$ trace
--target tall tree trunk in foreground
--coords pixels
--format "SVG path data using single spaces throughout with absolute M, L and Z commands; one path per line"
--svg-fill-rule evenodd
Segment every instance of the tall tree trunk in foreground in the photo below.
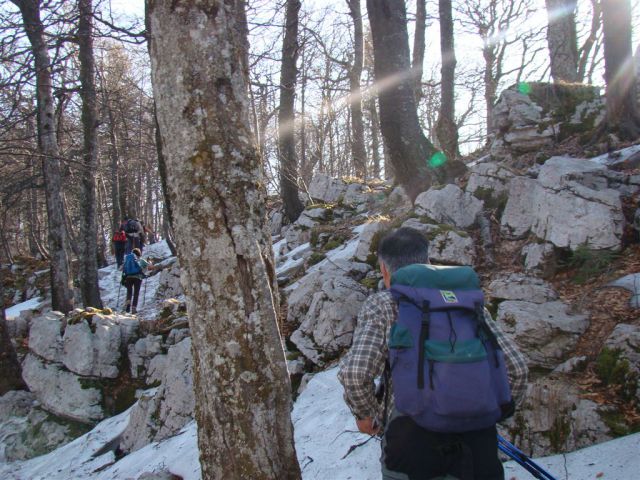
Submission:
M 412 199 L 430 186 L 434 177 L 441 183 L 449 182 L 465 168 L 445 159 L 443 154 L 435 149 L 422 132 L 418 119 L 414 91 L 412 71 L 409 61 L 409 50 L 405 4 L 403 0 L 366 0 L 370 20 L 374 52 L 374 71 L 379 94 L 381 131 L 391 160 L 397 181 L 404 186 L 407 193 Z
M 554 82 L 578 82 L 578 57 L 575 13 L 577 0 L 546 0 L 546 6 L 548 17 L 548 24 L 547 37 L 550 59 L 550 71 Z
M 48 236 L 51 270 L 50 276 L 51 282 L 52 309 L 66 313 L 73 309 L 73 294 L 69 270 L 69 262 L 67 252 L 67 238 L 61 180 L 60 157 L 58 148 L 54 98 L 52 92 L 52 77 L 50 60 L 45 39 L 44 27 L 40 17 L 40 0 L 11 0 L 20 8 L 26 33 L 30 42 L 34 58 L 34 67 L 36 74 L 36 87 L 38 118 L 38 132 L 39 148 L 42 155 L 42 162 L 49 229 Z
M 96 204 L 96 191 L 95 178 L 97 167 L 98 144 L 97 139 L 97 103 L 95 83 L 95 65 L 93 47 L 93 16 L 92 0 L 78 0 L 79 14 L 79 24 L 78 33 L 82 110 L 81 114 L 84 138 L 83 151 L 82 190 L 80 237 L 80 288 L 84 306 L 102 308 L 98 280 L 97 249 Z
M 295 110 L 295 90 L 297 71 L 296 63 L 298 56 L 298 16 L 301 5 L 300 0 L 286 0 L 286 7 L 285 30 L 282 51 L 282 60 L 280 84 L 280 105 L 278 115 L 278 143 L 280 158 L 280 187 L 286 216 L 292 223 L 296 220 L 304 208 L 299 196 L 298 183 L 298 170 L 294 136 Z
M 177 244 L 193 342 L 196 412 L 203 479 L 252 479 L 287 480 L 301 478 L 293 442 L 290 385 L 276 315 L 278 299 L 269 233 L 266 224 L 265 192 L 261 165 L 250 126 L 246 63 L 246 22 L 243 2 L 224 2 L 213 0 L 177 4 L 168 0 L 148 0 L 152 79 L 172 207 L 173 226 L 180 232 Z
M 455 73 L 456 61 L 454 43 L 454 31 L 451 0 L 439 0 L 440 40 L 442 65 L 441 70 L 441 99 L 438 119 L 436 126 L 436 134 L 442 149 L 449 160 L 454 160 L 458 155 L 458 131 L 455 119 L 455 96 L 454 92 L 455 86 Z
M 364 41 L 361 8 L 360 0 L 347 0 L 350 15 L 354 25 L 354 59 L 349 71 L 350 94 L 349 105 L 351 116 L 352 140 L 351 138 L 353 163 L 356 176 L 363 179 L 367 179 L 367 159 L 364 136 L 364 131 L 362 107 L 361 88 L 360 83 L 363 69 L 364 49 Z
M 604 45 L 607 120 L 609 130 L 617 132 L 623 139 L 630 140 L 637 138 L 640 131 L 640 122 L 637 103 L 635 74 L 631 38 L 631 9 L 629 0 L 603 0 L 602 5 Z
M 7 326 L 4 308 L 4 292 L 2 283 L 0 280 L 0 397 L 11 390 L 27 389 L 21 375 L 21 367 L 16 355 L 15 350 L 11 341 Z

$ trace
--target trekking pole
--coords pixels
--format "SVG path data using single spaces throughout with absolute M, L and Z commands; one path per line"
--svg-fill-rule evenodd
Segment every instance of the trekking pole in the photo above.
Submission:
M 516 447 L 498 434 L 498 448 L 504 453 L 514 460 L 536 478 L 542 480 L 556 480 L 556 478 Z
M 120 282 L 118 289 L 117 299 L 116 308 L 116 312 L 119 308 L 119 302 L 120 290 L 122 285 Z
M 147 283 L 148 282 L 144 281 L 143 296 L 142 307 L 146 306 L 145 305 L 146 297 L 146 289 Z M 146 276 L 145 279 L 146 281 Z

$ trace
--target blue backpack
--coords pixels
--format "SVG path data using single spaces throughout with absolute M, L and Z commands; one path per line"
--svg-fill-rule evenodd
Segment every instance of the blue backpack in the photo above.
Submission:
M 131 253 L 126 256 L 124 261 L 123 270 L 123 277 L 135 275 L 144 273 L 137 259 L 136 258 L 135 254 Z
M 477 430 L 490 427 L 514 409 L 503 353 L 494 335 L 484 321 L 484 297 L 475 271 L 470 267 L 451 267 L 414 264 L 400 269 L 393 274 L 390 291 L 398 305 L 398 316 L 390 331 L 389 342 L 389 362 L 396 408 L 399 412 L 410 416 L 419 425 L 431 431 L 453 433 Z

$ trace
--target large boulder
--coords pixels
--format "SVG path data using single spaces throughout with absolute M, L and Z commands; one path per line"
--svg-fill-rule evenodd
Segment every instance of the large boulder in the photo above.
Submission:
M 386 228 L 387 224 L 384 222 L 374 222 L 376 221 L 366 224 L 359 236 L 358 244 L 355 251 L 354 259 L 359 262 L 367 262 L 371 253 L 371 245 L 376 234 Z
M 544 278 L 548 278 L 555 273 L 556 264 L 555 251 L 553 244 L 546 242 L 544 243 L 533 243 L 525 245 L 522 249 L 521 254 L 524 258 L 524 268 L 527 273 L 539 275 Z
M 402 225 L 402 227 L 409 227 L 422 233 L 429 239 L 429 256 L 430 260 L 436 263 L 451 265 L 473 265 L 476 259 L 475 244 L 473 240 L 466 232 L 458 230 L 449 225 L 424 223 L 419 219 L 415 218 L 408 218 Z
M 328 203 L 334 203 L 343 199 L 347 189 L 347 184 L 343 181 L 339 179 L 333 178 L 325 174 L 318 172 L 313 177 L 308 188 L 308 192 L 311 198 L 317 201 Z
M 304 355 L 316 364 L 321 365 L 336 357 L 351 344 L 352 336 L 358 312 L 368 293 L 367 288 L 359 282 L 371 268 L 368 264 L 337 260 L 320 265 L 301 279 L 285 289 L 288 299 L 288 323 L 299 326 L 290 339 Z
M 625 386 L 627 390 L 635 390 L 636 396 L 640 401 L 640 326 L 628 324 L 618 324 L 613 331 L 605 341 L 605 347 L 612 351 L 619 351 L 619 361 L 627 361 L 629 371 L 625 380 L 636 383 Z
M 66 327 L 63 338 L 63 352 L 61 360 L 67 369 L 79 375 L 107 378 L 115 378 L 119 375 L 123 337 L 119 323 L 112 318 L 107 318 L 95 315 L 92 319 L 84 319 Z
M 102 404 L 103 398 L 98 384 L 94 379 L 82 378 L 64 369 L 62 365 L 55 363 L 48 363 L 31 353 L 26 356 L 22 366 L 23 377 L 31 392 L 33 392 L 46 410 L 62 417 L 86 423 L 92 423 L 105 417 Z
M 567 359 L 568 354 L 588 327 L 589 321 L 585 315 L 571 314 L 567 305 L 559 301 L 540 303 L 508 300 L 500 303 L 496 320 L 505 332 L 513 338 L 527 358 L 530 366 L 546 368 L 551 370 Z
M 515 175 L 510 169 L 501 164 L 490 162 L 483 162 L 469 168 L 470 175 L 466 187 L 467 192 L 473 194 L 482 199 L 492 198 L 497 201 L 502 197 L 506 196 L 509 190 L 509 184 L 511 180 Z
M 160 378 L 160 387 L 144 392 L 131 412 L 130 422 L 123 434 L 120 446 L 125 452 L 131 452 L 139 449 L 153 441 L 160 441 L 176 434 L 193 418 L 195 403 L 195 396 L 193 388 L 193 379 L 191 349 L 191 338 L 186 338 L 180 342 L 170 347 L 166 356 L 166 366 Z
M 29 349 L 34 353 L 40 357 L 51 362 L 60 362 L 62 357 L 63 348 L 62 337 L 64 330 L 64 325 L 63 321 L 64 315 L 59 312 L 49 312 L 41 316 L 32 319 L 29 334 Z
M 620 193 L 609 187 L 609 174 L 603 166 L 589 160 L 563 157 L 553 157 L 541 167 L 537 180 L 521 177 L 512 179 L 507 203 L 501 221 L 502 231 L 505 235 L 516 238 L 523 237 L 530 232 L 558 247 L 575 249 L 583 244 L 593 249 L 620 249 L 624 223 Z
M 558 295 L 551 285 L 541 279 L 516 273 L 500 276 L 493 280 L 488 287 L 488 295 L 494 299 L 507 300 L 521 300 L 536 303 L 543 303 L 557 299 Z
M 472 226 L 476 221 L 478 214 L 482 211 L 483 203 L 472 195 L 463 191 L 457 185 L 449 184 L 442 188 L 432 188 L 427 191 L 420 194 L 415 201 L 415 212 L 419 215 L 424 215 L 438 223 L 447 224 L 463 229 Z

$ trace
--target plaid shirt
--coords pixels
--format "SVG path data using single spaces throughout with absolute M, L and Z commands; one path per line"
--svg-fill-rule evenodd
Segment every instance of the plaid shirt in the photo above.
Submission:
M 345 390 L 344 398 L 352 413 L 359 419 L 370 417 L 382 420 L 381 416 L 383 407 L 376 401 L 374 380 L 383 374 L 387 352 L 387 339 L 389 331 L 397 316 L 397 305 L 387 290 L 368 297 L 361 309 L 358 318 L 351 349 L 341 361 L 338 377 Z M 513 398 L 518 405 L 523 399 L 526 388 L 528 369 L 525 358 L 514 343 L 499 328 L 485 308 L 485 316 L 487 324 L 497 338 L 498 342 L 504 353 Z M 392 411 L 393 400 L 390 394 L 387 415 Z

